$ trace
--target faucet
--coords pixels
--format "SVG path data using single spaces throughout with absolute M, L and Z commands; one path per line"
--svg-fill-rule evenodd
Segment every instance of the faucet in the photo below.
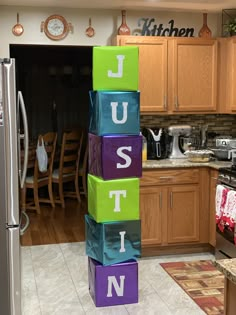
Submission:
M 206 147 L 207 143 L 207 135 L 208 125 L 202 125 L 200 131 L 201 143 L 201 147 L 204 148 Z

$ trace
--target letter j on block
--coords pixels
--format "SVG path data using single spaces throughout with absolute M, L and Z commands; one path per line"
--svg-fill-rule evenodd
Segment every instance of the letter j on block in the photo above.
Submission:
M 95 260 L 89 257 L 88 259 L 89 285 L 89 291 L 92 298 L 94 302 L 97 307 L 117 305 L 137 303 L 138 301 L 138 263 L 134 260 L 127 261 L 123 263 L 116 264 L 109 266 L 104 266 Z
M 93 47 L 93 90 L 111 90 L 134 91 L 138 91 L 138 47 L 134 46 L 121 47 L 119 46 L 106 46 L 102 47 Z

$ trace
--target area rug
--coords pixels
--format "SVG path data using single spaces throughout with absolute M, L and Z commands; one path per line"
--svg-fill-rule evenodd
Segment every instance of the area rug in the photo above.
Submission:
M 180 262 L 176 262 L 162 263 L 160 264 L 164 269 L 176 282 L 197 304 L 206 314 L 211 315 L 224 315 L 224 277 L 222 273 L 216 269 L 211 260 L 205 260 L 203 261 Z

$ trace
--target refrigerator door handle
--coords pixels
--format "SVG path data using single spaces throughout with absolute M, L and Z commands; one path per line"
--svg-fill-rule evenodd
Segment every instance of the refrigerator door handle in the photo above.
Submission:
M 20 184 L 21 188 L 23 188 L 27 172 L 28 158 L 29 141 L 28 130 L 27 116 L 26 111 L 24 101 L 21 91 L 18 91 L 18 108 L 20 109 L 22 116 L 23 126 L 24 130 L 24 134 L 20 134 L 20 129 L 19 131 L 19 135 L 20 139 L 24 139 L 24 152 L 23 169 L 21 173 L 21 165 L 20 156 L 21 158 L 20 151 L 20 145 L 18 145 L 19 155 L 18 153 L 19 159 L 19 168 Z

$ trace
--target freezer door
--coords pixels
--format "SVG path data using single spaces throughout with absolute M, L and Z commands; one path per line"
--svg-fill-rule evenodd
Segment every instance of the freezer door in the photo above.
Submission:
M 0 235 L 0 293 L 0 313 L 9 315 L 21 315 L 21 279 L 20 272 L 21 268 L 20 263 L 20 250 L 19 231 L 19 227 L 15 228 L 3 229 L 1 224 Z
M 4 221 L 7 226 L 15 226 L 19 225 L 19 184 L 18 161 L 18 152 L 17 147 L 18 143 L 17 136 L 17 121 L 16 98 L 15 75 L 15 64 L 14 59 L 5 59 L 0 62 L 0 113 L 2 120 L 0 116 L 0 172 L 1 176 L 0 181 L 0 198 L 1 202 L 0 215 L 0 221 Z

